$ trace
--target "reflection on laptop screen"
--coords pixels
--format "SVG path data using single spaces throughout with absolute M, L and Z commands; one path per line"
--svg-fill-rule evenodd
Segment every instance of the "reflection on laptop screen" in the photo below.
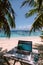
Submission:
M 18 44 L 18 49 L 21 50 L 32 52 L 32 41 L 19 41 Z

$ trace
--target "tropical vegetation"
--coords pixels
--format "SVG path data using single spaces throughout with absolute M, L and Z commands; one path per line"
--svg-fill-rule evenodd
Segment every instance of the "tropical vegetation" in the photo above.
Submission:
M 12 28 L 15 27 L 15 13 L 12 8 L 11 3 L 10 4 L 9 0 L 0 0 L 0 27 L 2 30 L 2 32 L 3 30 L 5 34 L 9 37 L 10 37 L 10 32 L 11 34 L 10 30 L 11 26 Z M 35 14 L 37 14 L 37 15 L 33 24 L 32 25 L 30 32 L 32 31 L 41 30 L 43 26 L 43 0 L 24 0 L 24 1 L 21 6 L 21 7 L 25 5 L 26 4 L 30 5 L 32 8 L 32 9 L 27 12 L 26 15 L 27 18 Z
M 6 36 L 10 37 L 10 28 L 13 27 L 11 28 L 15 27 L 15 13 L 12 8 L 11 3 L 10 4 L 9 0 L 0 0 L 0 30 L 1 28 L 3 32 L 4 30 L 4 32 L 6 35 Z
M 21 7 L 23 7 L 23 6 L 28 4 L 29 5 L 32 7 L 31 10 L 30 10 L 25 14 L 27 18 L 34 15 L 35 14 L 37 14 L 37 16 L 36 16 L 33 24 L 32 24 L 30 32 L 38 30 L 42 30 L 43 26 L 43 0 L 26 0 L 22 3 Z

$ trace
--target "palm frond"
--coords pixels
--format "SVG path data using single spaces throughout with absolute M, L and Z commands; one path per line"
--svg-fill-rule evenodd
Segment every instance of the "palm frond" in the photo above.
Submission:
M 11 31 L 10 33 L 10 28 L 7 22 L 8 21 L 4 21 L 3 26 L 3 30 L 7 37 L 10 37 Z
M 26 18 L 30 17 L 38 12 L 38 8 L 34 8 L 30 10 L 28 10 L 30 11 L 25 14 Z
M 36 19 L 31 28 L 30 32 L 34 31 L 35 32 L 37 30 L 41 30 L 43 26 L 43 14 L 41 14 L 37 17 L 36 18 Z
M 21 7 L 22 7 L 27 4 L 31 6 L 35 5 L 34 4 L 34 0 L 26 0 L 22 3 Z
M 22 7 L 28 3 L 29 1 L 30 0 L 26 0 L 22 3 L 21 7 Z
M 12 28 L 15 28 L 15 21 L 12 15 L 12 13 L 11 15 L 8 11 L 6 14 L 6 15 L 9 23 Z
M 13 11 L 12 7 L 9 1 L 9 0 L 0 0 L 0 28 L 2 28 L 8 37 L 10 37 L 10 26 L 11 26 L 12 28 L 15 27 L 15 12 Z M 9 26 L 9 25 L 11 25 Z
M 30 0 L 29 3 L 29 4 L 31 7 L 34 6 L 35 3 L 34 0 Z
M 7 0 L 6 1 L 4 0 L 4 3 L 2 0 L 2 8 L 6 11 L 4 12 L 9 11 L 7 12 L 12 13 L 13 17 L 15 18 L 14 14 L 15 16 L 15 14 L 14 10 L 13 10 L 11 5 L 9 1 Z
M 42 5 L 42 2 L 43 0 L 38 0 L 39 7 L 39 11 Z
M 0 18 L 0 23 L 2 27 L 1 26 L 2 29 L 9 38 L 10 36 L 10 28 L 5 17 L 3 16 L 5 15 L 1 15 Z
M 5 16 L 7 14 L 8 21 L 10 25 L 12 28 L 15 27 L 15 15 L 13 14 L 15 14 L 13 10 L 9 1 L 7 0 L 6 1 L 5 0 L 3 4 L 4 8 L 3 10 L 5 11 Z M 4 6 L 4 4 L 5 4 L 5 5 Z

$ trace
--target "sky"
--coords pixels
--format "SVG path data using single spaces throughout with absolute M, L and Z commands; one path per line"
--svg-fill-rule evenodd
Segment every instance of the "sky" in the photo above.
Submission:
M 26 12 L 27 12 L 32 8 L 29 6 L 25 6 L 21 8 L 20 7 L 22 3 L 24 0 L 10 0 L 12 7 L 16 14 L 15 15 L 15 19 L 16 29 L 30 29 L 30 28 L 34 21 L 34 16 L 27 18 L 25 16 Z

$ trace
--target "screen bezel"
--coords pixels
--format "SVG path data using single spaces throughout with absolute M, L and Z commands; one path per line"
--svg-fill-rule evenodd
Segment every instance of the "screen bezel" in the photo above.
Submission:
M 26 44 L 31 45 L 31 51 L 29 50 L 24 50 L 20 49 L 23 51 L 28 52 L 32 52 L 32 41 L 27 41 L 20 40 L 18 41 L 18 45 L 21 44 Z M 19 47 L 18 50 L 20 50 Z

